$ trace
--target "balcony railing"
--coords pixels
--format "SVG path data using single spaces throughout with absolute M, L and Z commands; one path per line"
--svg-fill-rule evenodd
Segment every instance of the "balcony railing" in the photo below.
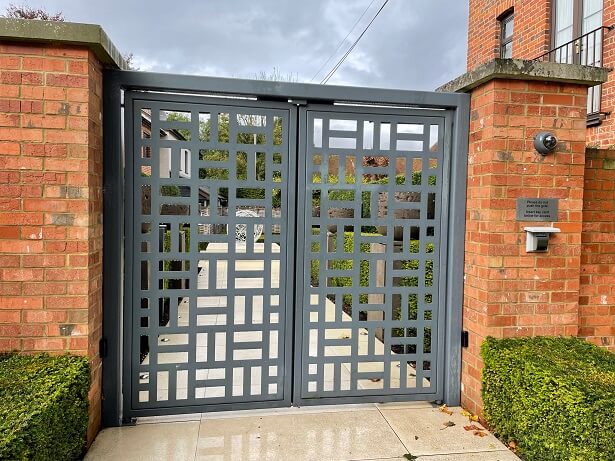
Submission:
M 602 45 L 605 32 L 612 30 L 615 26 L 602 26 L 598 28 L 578 37 L 555 48 L 534 59 L 534 60 L 555 62 L 569 64 L 577 64 L 596 67 L 602 67 Z
M 536 61 L 547 61 L 568 64 L 575 64 L 596 67 L 602 67 L 603 63 L 603 46 L 605 33 L 614 29 L 615 25 L 610 26 L 602 26 L 565 43 L 535 58 Z M 588 126 L 597 125 L 602 121 L 604 114 L 600 112 L 601 84 L 588 89 L 587 113 L 588 115 Z

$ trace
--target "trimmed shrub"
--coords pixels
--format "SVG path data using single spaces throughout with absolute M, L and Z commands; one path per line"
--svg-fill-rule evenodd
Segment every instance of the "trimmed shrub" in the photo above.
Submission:
M 369 287 L 369 261 L 365 260 L 360 262 L 360 275 L 359 286 L 365 287 Z M 331 269 L 344 270 L 352 270 L 353 266 L 353 260 L 337 259 L 331 261 Z M 354 232 L 344 232 L 344 253 L 354 254 Z M 425 266 L 425 282 L 426 286 L 433 286 L 433 260 L 427 260 Z M 336 287 L 352 286 L 352 277 L 331 277 L 331 286 Z M 312 260 L 311 265 L 311 282 L 313 286 L 318 286 L 319 260 Z M 418 287 L 418 277 L 404 277 L 399 279 L 399 286 Z M 415 318 L 417 309 L 417 301 L 416 297 L 410 297 L 409 302 L 409 318 Z M 419 268 L 419 260 L 404 261 L 401 265 L 401 269 L 416 270 Z M 418 253 L 420 241 L 411 241 L 410 248 L 410 253 Z M 360 248 L 361 253 L 370 253 L 370 243 L 362 243 Z M 434 249 L 432 244 L 428 244 L 426 249 L 427 253 L 433 253 Z M 312 243 L 312 251 L 321 251 L 318 247 L 318 243 Z M 381 234 L 373 233 L 362 233 L 361 236 L 378 236 Z M 350 300 L 349 295 L 344 295 L 345 304 L 350 305 Z M 337 239 L 333 239 L 333 250 L 336 250 Z M 367 303 L 367 295 L 363 295 L 366 297 L 359 302 Z M 431 295 L 427 295 L 427 302 L 431 302 Z M 318 231 L 314 229 L 312 233 L 318 236 Z M 396 318 L 401 318 L 398 313 Z
M 364 287 L 369 287 L 369 260 L 360 260 L 359 277 L 359 286 Z M 354 254 L 354 232 L 344 232 L 344 253 L 350 254 Z M 342 270 L 353 270 L 353 259 L 348 260 L 333 260 L 331 263 L 331 269 Z M 331 286 L 336 287 L 341 287 L 352 286 L 352 277 L 331 277 Z M 370 253 L 370 243 L 360 243 L 360 253 Z M 350 307 L 352 303 L 352 296 L 349 294 L 343 296 L 343 301 L 345 306 Z M 359 303 L 367 303 L 368 298 L 368 294 L 361 294 Z M 362 236 L 376 236 L 380 234 L 366 233 L 361 233 Z M 337 239 L 333 239 L 333 251 L 336 251 Z
M 485 365 L 482 376 L 482 392 L 485 420 L 503 441 L 515 441 L 520 455 L 526 460 L 575 461 L 599 461 L 615 460 L 615 355 L 577 338 L 556 338 L 536 337 L 532 338 L 498 339 L 489 338 L 483 343 L 481 350 Z
M 85 446 L 88 417 L 88 393 L 90 385 L 90 372 L 88 360 L 84 357 L 39 355 L 33 356 L 13 355 L 0 360 L 0 459 L 39 460 L 71 460 L 79 458 Z
M 339 190 L 333 189 L 328 192 L 328 200 L 348 201 L 350 206 L 355 199 L 355 194 L 361 194 L 361 218 L 373 217 L 370 211 L 371 206 L 370 195 L 370 191 L 350 190 Z M 356 180 L 355 175 L 346 175 L 344 183 L 340 183 L 338 175 L 328 175 L 327 180 L 327 184 L 338 184 L 341 186 L 355 184 Z M 376 184 L 383 185 L 388 184 L 389 179 L 387 177 L 379 179 L 369 180 L 363 177 L 363 184 Z M 312 208 L 320 207 L 321 191 L 316 189 L 312 197 Z M 422 180 L 422 172 L 413 172 L 410 185 L 420 185 Z M 406 184 L 406 176 L 401 174 L 395 176 L 395 181 L 397 185 L 402 185 Z M 377 232 L 376 226 L 362 226 L 362 232 L 374 233 Z M 312 176 L 313 183 L 321 183 L 321 173 L 314 173 Z M 428 184 L 432 186 L 436 185 L 436 176 L 431 174 L 428 178 Z
M 418 319 L 418 295 L 410 293 L 408 297 L 408 319 Z M 425 260 L 425 286 L 429 287 L 433 286 L 433 260 Z M 408 336 L 413 337 L 417 335 L 417 331 L 416 327 L 409 327 L 405 333 L 403 328 L 394 328 L 391 334 L 395 337 L 401 337 Z M 419 276 L 412 277 L 403 277 L 399 279 L 398 286 L 415 287 L 419 287 Z M 425 328 L 423 343 L 423 352 L 431 352 L 431 328 Z M 418 270 L 420 265 L 419 260 L 408 260 L 401 263 L 401 269 L 408 270 Z M 412 240 L 410 243 L 410 253 L 420 253 L 420 240 Z M 426 247 L 425 251 L 429 254 L 434 252 L 434 246 L 430 242 Z M 394 308 L 393 317 L 396 321 L 401 318 L 401 312 Z M 416 353 L 416 346 L 409 344 L 406 348 L 408 353 Z M 430 311 L 425 313 L 425 320 L 432 320 L 434 314 Z M 432 294 L 425 294 L 425 303 L 432 303 Z

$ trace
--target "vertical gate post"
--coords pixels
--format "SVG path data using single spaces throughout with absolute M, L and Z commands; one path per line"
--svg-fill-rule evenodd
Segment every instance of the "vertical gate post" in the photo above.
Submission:
M 90 444 L 100 427 L 102 366 L 99 349 L 102 336 L 102 88 L 102 68 L 107 67 L 125 67 L 125 63 L 100 26 L 10 19 L 0 19 L 0 76 L 2 87 L 0 103 L 0 200 L 3 205 L 0 211 L 0 258 L 2 270 L 0 289 L 0 351 L 16 350 L 26 352 L 72 353 L 87 356 L 91 364 L 90 417 L 87 436 Z
M 482 406 L 480 345 L 487 336 L 498 337 L 577 334 L 585 148 L 585 127 L 587 87 L 606 81 L 606 70 L 554 63 L 496 59 L 443 86 L 440 90 L 471 93 L 466 227 L 465 246 L 463 328 L 469 332 L 469 344 L 462 352 L 462 404 L 471 411 L 480 412 Z M 562 231 L 550 238 L 547 252 L 526 252 L 526 226 L 552 226 Z M 540 216 L 532 222 L 519 199 L 547 199 L 552 206 L 557 199 L 557 218 Z M 533 136 L 544 131 L 553 133 L 559 139 L 556 149 L 545 157 L 534 149 Z

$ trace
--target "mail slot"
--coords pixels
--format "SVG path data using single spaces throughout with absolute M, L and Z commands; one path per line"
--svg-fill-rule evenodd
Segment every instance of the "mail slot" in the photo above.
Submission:
M 560 232 L 560 229 L 552 227 L 526 227 L 523 229 L 527 232 L 526 243 L 526 252 L 546 252 L 548 249 L 548 245 L 551 234 Z

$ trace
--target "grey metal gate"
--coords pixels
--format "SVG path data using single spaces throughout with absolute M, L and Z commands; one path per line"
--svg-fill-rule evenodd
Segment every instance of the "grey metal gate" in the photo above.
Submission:
M 138 416 L 324 403 L 441 399 L 452 405 L 459 403 L 462 276 L 466 153 L 469 98 L 461 95 L 307 85 L 115 71 L 105 75 L 105 230 L 103 376 L 103 424 L 111 426 Z
M 132 155 L 127 164 L 130 219 L 127 244 L 129 265 L 132 269 L 132 306 L 127 325 L 126 381 L 130 388 L 130 406 L 133 410 L 289 400 L 287 364 L 290 358 L 286 328 L 288 306 L 286 281 L 289 253 L 287 241 L 292 232 L 292 214 L 288 212 L 289 154 L 294 152 L 294 109 L 283 104 L 225 100 L 209 100 L 128 93 L 125 98 L 132 129 L 127 141 Z
M 304 232 L 304 277 L 300 284 L 302 308 L 297 330 L 301 338 L 296 382 L 303 402 L 321 403 L 328 400 L 352 402 L 401 398 L 442 398 L 445 306 L 440 301 L 440 265 L 445 264 L 447 239 L 442 230 L 447 228 L 448 185 L 451 120 L 449 114 L 438 111 L 340 106 L 308 106 L 300 115 L 308 127 L 302 142 L 305 164 L 302 174 L 305 191 L 304 222 L 299 226 Z

